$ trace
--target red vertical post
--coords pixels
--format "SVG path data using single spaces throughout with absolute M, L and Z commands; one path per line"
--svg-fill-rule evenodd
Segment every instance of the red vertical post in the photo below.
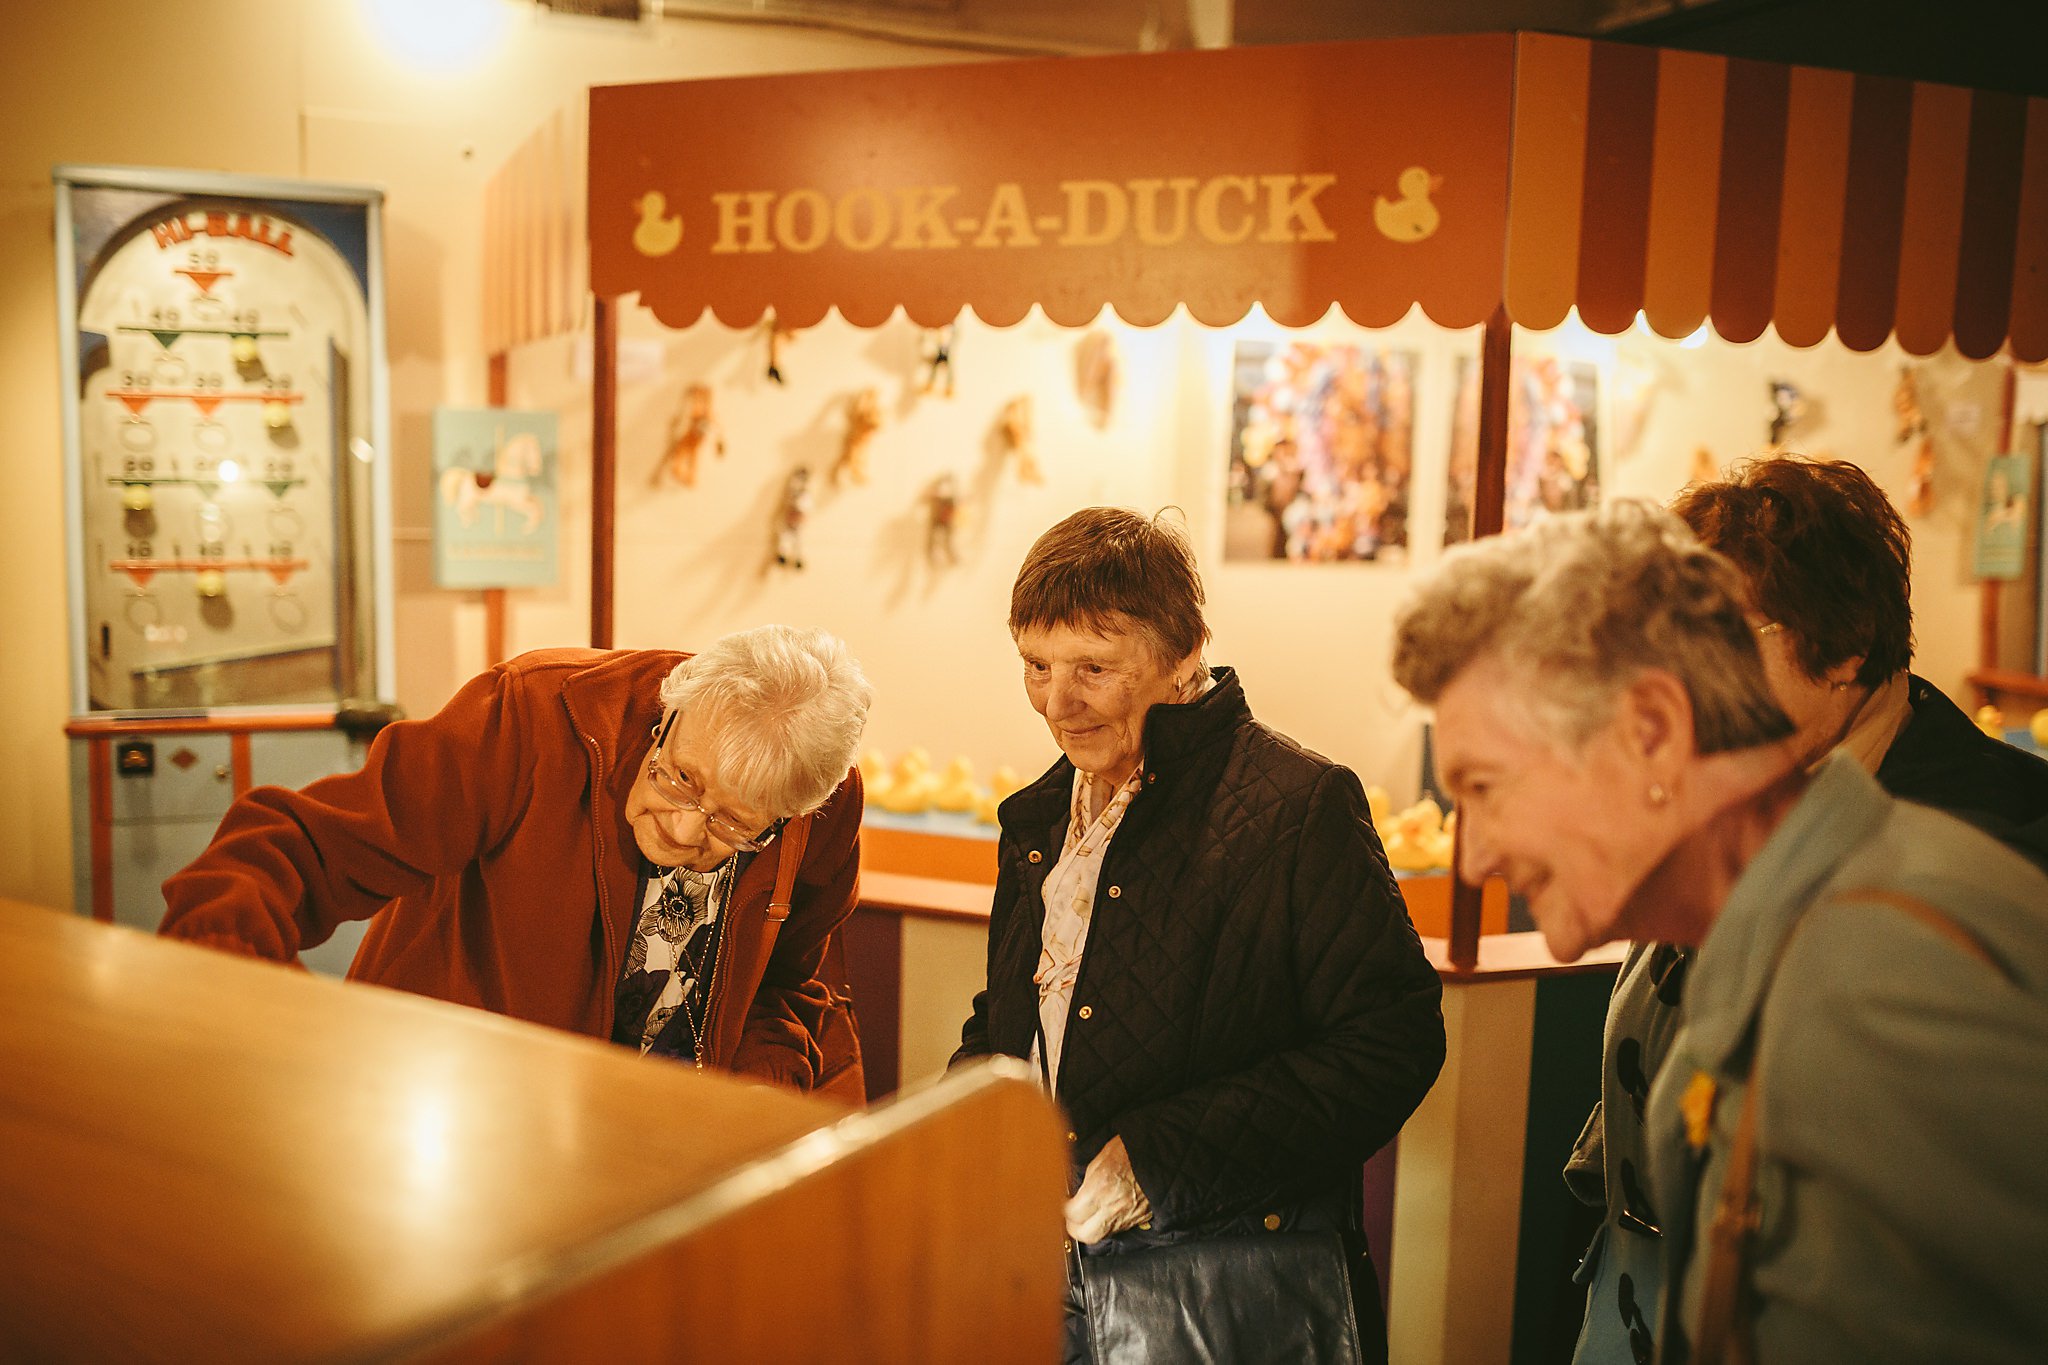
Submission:
M 507 603 L 505 589 L 501 587 L 483 588 L 483 603 L 485 611 L 485 667 L 494 667 L 506 658 L 505 636 Z M 491 353 L 488 362 L 487 405 L 496 408 L 506 407 L 508 400 L 508 357 L 505 351 Z
M 1499 533 L 1503 529 L 1512 348 L 1512 325 L 1503 307 L 1498 307 L 1482 327 L 1476 473 L 1472 533 L 1474 540 Z M 1449 952 L 1452 968 L 1469 971 L 1477 967 L 1483 898 L 1481 886 L 1467 883 L 1460 874 L 1463 825 L 1461 820 L 1453 857 Z
M 591 644 L 598 648 L 610 648 L 613 640 L 613 612 L 617 415 L 617 300 L 598 296 L 594 308 L 591 566 Z

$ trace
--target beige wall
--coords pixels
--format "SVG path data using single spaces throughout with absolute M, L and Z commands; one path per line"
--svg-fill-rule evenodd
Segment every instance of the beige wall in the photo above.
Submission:
M 155 166 L 379 184 L 388 192 L 385 217 L 398 547 L 398 697 L 412 712 L 432 711 L 483 658 L 477 596 L 436 591 L 426 533 L 430 411 L 439 403 L 479 403 L 484 397 L 484 358 L 477 352 L 481 192 L 487 176 L 551 111 L 598 83 L 964 59 L 956 53 L 799 29 L 675 22 L 642 27 L 545 15 L 520 5 L 498 50 L 469 73 L 421 75 L 379 49 L 355 0 L 97 0 L 89 5 L 10 5 L 0 55 L 0 436 L 11 511 L 0 545 L 0 773 L 0 894 L 61 906 L 71 900 L 66 760 L 62 732 L 69 701 L 50 168 L 61 163 Z M 583 638 L 581 618 L 565 638 Z
M 1185 508 L 1208 586 L 1213 661 L 1237 665 L 1260 717 L 1408 801 L 1417 794 L 1422 716 L 1388 679 L 1390 622 L 1416 571 L 1438 558 L 1455 373 L 1477 341 L 1413 315 L 1391 328 L 1367 333 L 1337 315 L 1299 335 L 1415 354 L 1413 548 L 1407 565 L 1246 563 L 1222 558 L 1233 349 L 1244 339 L 1285 340 L 1290 334 L 1257 319 L 1216 331 L 1177 318 L 1147 331 L 1104 317 L 1122 355 L 1122 396 L 1106 430 L 1087 421 L 1072 379 L 1078 333 L 1033 316 L 1006 332 L 965 319 L 954 352 L 955 396 L 924 395 L 920 330 L 901 317 L 867 332 L 830 317 L 783 348 L 784 387 L 765 381 L 765 340 L 709 321 L 676 333 L 633 310 L 622 325 L 617 638 L 624 645 L 693 644 L 765 619 L 826 625 L 848 637 L 879 690 L 868 742 L 888 758 L 922 745 L 938 766 L 961 754 L 985 777 L 998 763 L 1032 776 L 1054 756 L 1045 728 L 1025 703 L 1004 621 L 1011 578 L 1034 537 L 1068 511 L 1094 502 Z M 1809 417 L 1791 436 L 1799 449 L 1856 459 L 1903 502 L 1912 450 L 1893 441 L 1892 395 L 1903 354 L 1791 349 L 1770 336 L 1744 347 L 1713 341 L 1692 350 L 1639 331 L 1598 338 L 1572 323 L 1550 334 L 1517 333 L 1518 352 L 1589 361 L 1600 369 L 1603 482 L 1610 491 L 1665 500 L 1686 482 L 1700 444 L 1725 464 L 1764 445 L 1771 379 L 1790 379 L 1806 395 Z M 1976 491 L 2000 423 L 2001 371 L 1946 356 L 1915 363 L 1940 454 L 1933 514 L 1914 520 L 1920 669 L 1960 698 L 1976 652 L 1978 590 L 1968 575 Z M 567 575 L 560 591 L 513 595 L 513 649 L 579 638 L 587 593 L 588 399 L 570 340 L 525 349 L 512 368 L 513 401 L 563 411 Z M 694 489 L 657 476 L 685 385 L 709 383 L 729 453 L 703 459 Z M 770 524 L 787 471 L 812 466 L 816 503 L 805 530 L 807 570 L 789 574 L 769 567 Z M 958 565 L 935 569 L 924 557 L 924 489 L 950 470 L 966 498 Z M 829 482 L 855 393 L 874 387 L 885 418 L 868 451 L 869 483 Z M 1031 395 L 1043 484 L 1025 484 L 993 433 L 1005 403 Z
M 1122 399 L 1106 431 L 1087 423 L 1073 393 L 1072 334 L 1035 318 L 1004 334 L 966 320 L 953 399 L 919 394 L 918 330 L 902 321 L 865 333 L 830 319 L 788 347 L 785 389 L 764 382 L 761 338 L 708 323 L 678 334 L 629 314 L 622 376 L 617 635 L 620 644 L 690 644 L 768 618 L 825 623 L 849 637 L 881 689 L 870 741 L 891 755 L 913 744 L 1032 774 L 1052 755 L 1041 725 L 1024 704 L 1002 619 L 1014 567 L 1033 537 L 1066 511 L 1094 501 L 1186 507 L 1210 583 L 1215 660 L 1239 665 L 1262 717 L 1409 800 L 1417 783 L 1420 720 L 1386 679 L 1387 627 L 1411 571 L 1387 566 L 1228 564 L 1220 561 L 1231 347 L 1241 335 L 1278 335 L 1254 322 L 1217 333 L 1178 320 L 1145 332 L 1105 319 L 1123 350 Z M 428 427 L 434 406 L 482 401 L 485 365 L 478 348 L 480 212 L 484 179 L 534 126 L 593 82 L 964 59 L 961 54 L 797 29 L 675 22 L 641 28 L 539 15 L 524 6 L 498 53 L 472 73 L 423 77 L 381 55 L 352 0 L 198 0 L 179 6 L 123 1 L 23 10 L 0 61 L 0 450 L 15 508 L 0 548 L 0 772 L 0 893 L 61 905 L 71 897 L 63 724 L 68 698 L 49 167 L 61 162 L 155 165 L 377 183 L 385 186 L 396 502 L 398 698 L 414 714 L 432 711 L 484 658 L 478 595 L 437 591 L 431 582 Z M 1891 440 L 1890 394 L 1900 356 L 1758 344 L 1685 350 L 1642 335 L 1596 339 L 1570 329 L 1517 342 L 1603 363 L 1609 489 L 1665 498 L 1683 482 L 1697 443 L 1727 460 L 1763 441 L 1769 377 L 1792 378 L 1815 403 L 1801 445 L 1858 459 L 1901 497 L 1910 454 Z M 1955 694 L 1975 656 L 1977 591 L 1967 578 L 1974 490 L 2001 415 L 1997 370 L 1937 357 L 1922 380 L 1943 456 L 1935 513 L 1916 522 L 1921 669 Z M 512 364 L 512 401 L 562 412 L 564 580 L 556 590 L 513 594 L 508 644 L 515 649 L 587 640 L 588 384 L 569 338 L 524 349 Z M 1312 334 L 1417 351 L 1415 565 L 1427 565 L 1439 532 L 1453 359 L 1475 343 L 1413 317 L 1385 333 L 1365 336 L 1338 318 Z M 868 486 L 820 487 L 804 575 L 766 573 L 767 522 L 787 468 L 833 461 L 850 395 L 871 385 L 886 411 Z M 683 383 L 713 382 L 730 453 L 691 491 L 652 479 Z M 936 573 L 923 561 L 920 492 L 940 470 L 954 470 L 969 496 L 960 567 Z M 1044 485 L 1022 485 L 991 439 L 1004 401 L 1032 394 Z M 1616 392 L 1627 386 L 1649 396 L 1635 440 Z

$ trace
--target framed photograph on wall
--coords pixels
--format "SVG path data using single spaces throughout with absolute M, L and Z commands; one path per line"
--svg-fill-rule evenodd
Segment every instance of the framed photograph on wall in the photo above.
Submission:
M 1514 356 L 1511 367 L 1504 527 L 1522 527 L 1548 513 L 1592 507 L 1599 502 L 1600 438 L 1598 422 L 1599 370 L 1593 363 L 1546 356 Z M 1477 464 L 1478 364 L 1469 355 L 1458 360 L 1445 519 L 1445 544 L 1470 539 Z
M 1339 562 L 1350 561 L 1404 562 L 1407 551 L 1412 460 L 1413 380 L 1417 359 L 1413 352 L 1354 346 L 1244 341 L 1236 347 L 1233 370 L 1233 415 L 1226 499 L 1225 559 L 1235 561 Z

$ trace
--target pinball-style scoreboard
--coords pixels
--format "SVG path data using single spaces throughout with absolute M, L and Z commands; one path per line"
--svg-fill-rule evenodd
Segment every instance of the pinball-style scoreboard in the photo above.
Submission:
M 70 569 L 74 837 L 80 910 L 152 927 L 161 914 L 160 881 L 203 847 L 228 800 L 252 784 L 297 784 L 360 763 L 362 740 L 393 693 L 388 439 L 379 190 L 149 170 L 63 167 L 54 174 Z

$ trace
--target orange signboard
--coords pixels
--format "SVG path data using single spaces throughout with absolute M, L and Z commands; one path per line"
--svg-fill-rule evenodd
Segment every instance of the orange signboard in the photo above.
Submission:
M 1893 336 L 1907 352 L 2048 358 L 2048 100 L 1554 35 L 1445 37 L 603 87 L 590 96 L 590 287 L 602 297 L 636 294 L 668 325 L 689 326 L 708 308 L 728 325 L 749 325 L 771 310 L 788 326 L 810 325 L 833 306 L 857 325 L 878 325 L 898 307 L 929 327 L 970 309 L 990 324 L 1013 324 L 1035 303 L 1059 324 L 1086 325 L 1107 305 L 1130 323 L 1156 324 L 1181 306 L 1206 325 L 1232 324 L 1257 303 L 1282 324 L 1303 325 L 1336 308 L 1367 327 L 1389 324 L 1415 305 L 1445 327 L 1472 327 L 1500 307 L 1520 326 L 1554 328 L 1573 308 L 1593 331 L 1616 333 L 1642 317 L 1664 336 L 1683 336 L 1709 320 L 1726 339 L 1748 342 L 1773 325 L 1788 343 L 1874 349 Z
M 1085 325 L 1107 305 L 1133 324 L 1156 324 L 1181 304 L 1203 324 L 1231 324 L 1258 304 L 1282 324 L 1305 325 L 1337 306 L 1362 325 L 1388 325 L 1418 303 L 1443 326 L 1475 326 L 1499 304 L 1507 206 L 1514 39 L 1491 35 L 601 87 L 590 95 L 591 289 L 603 297 L 636 293 L 670 327 L 693 324 L 707 307 L 728 325 L 749 325 L 771 309 L 789 326 L 814 324 L 831 306 L 857 325 L 877 325 L 900 306 L 918 323 L 936 327 L 969 307 L 987 323 L 1009 325 L 1036 303 L 1059 324 Z

